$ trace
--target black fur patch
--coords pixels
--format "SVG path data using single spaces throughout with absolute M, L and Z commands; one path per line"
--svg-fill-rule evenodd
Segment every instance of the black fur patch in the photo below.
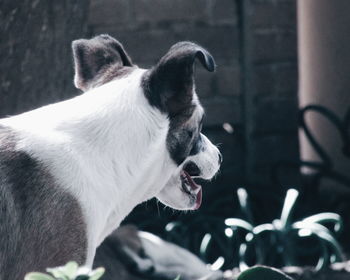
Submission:
M 189 124 L 188 122 L 195 110 L 196 106 L 199 106 L 198 101 L 193 101 L 194 78 L 194 68 L 195 60 L 198 59 L 205 68 L 212 73 L 215 69 L 215 64 L 214 59 L 208 51 L 194 43 L 188 42 L 180 42 L 171 47 L 167 54 L 160 60 L 156 66 L 146 72 L 143 77 L 142 86 L 146 97 L 151 105 L 156 107 L 161 111 L 169 115 L 170 123 L 170 128 L 167 137 L 167 146 L 173 160 L 179 165 L 183 162 L 190 153 L 200 152 L 199 143 L 197 148 L 192 148 L 201 141 L 200 134 L 200 118 L 194 120 L 195 123 Z
M 85 263 L 87 246 L 86 226 L 83 220 L 82 212 L 79 204 L 70 194 L 59 188 L 54 179 L 42 165 L 28 154 L 15 150 L 16 136 L 10 129 L 0 126 L 0 260 L 0 279 L 23 280 L 25 273 L 32 271 L 45 271 L 46 268 L 62 265 L 69 261 L 74 260 L 81 264 Z
M 178 165 L 182 164 L 185 159 L 190 155 L 191 151 L 193 152 L 193 148 L 200 139 L 200 132 L 201 126 L 199 120 L 194 120 L 190 124 L 188 121 L 192 115 L 195 109 L 196 105 L 193 105 L 188 107 L 187 111 L 183 111 L 182 113 L 177 115 L 170 118 L 170 125 L 169 130 L 167 136 L 167 147 L 170 154 L 172 158 Z M 199 152 L 196 148 L 195 153 L 191 153 L 193 155 Z
M 157 65 L 145 73 L 142 83 L 146 95 L 151 105 L 155 106 L 162 111 L 167 113 L 171 116 L 179 114 L 191 104 L 193 96 L 194 80 L 194 65 L 196 57 L 206 69 L 212 73 L 215 69 L 215 63 L 214 59 L 208 51 L 196 44 L 189 42 L 179 42 L 170 48 L 167 54 L 161 58 Z
M 84 91 L 101 85 L 112 80 L 117 77 L 123 76 L 135 69 L 131 60 L 120 42 L 108 35 L 100 35 L 88 40 L 84 39 L 73 41 L 72 46 L 75 65 L 75 86 Z

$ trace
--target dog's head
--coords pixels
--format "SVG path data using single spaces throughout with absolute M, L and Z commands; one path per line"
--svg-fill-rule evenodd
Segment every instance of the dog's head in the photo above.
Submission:
M 176 209 L 197 209 L 201 203 L 202 193 L 201 186 L 195 182 L 196 178 L 210 180 L 217 172 L 220 166 L 221 158 L 219 150 L 201 133 L 204 113 L 195 90 L 194 77 L 194 70 L 196 59 L 200 62 L 204 68 L 211 72 L 215 71 L 215 61 L 208 51 L 194 43 L 188 42 L 180 42 L 171 47 L 168 53 L 164 55 L 154 67 L 143 72 L 139 82 L 149 106 L 159 111 L 169 122 L 166 140 L 167 158 L 171 158 L 171 173 L 164 174 L 166 183 L 162 185 L 157 191 L 156 197 L 164 204 Z M 116 78 L 122 79 L 138 68 L 134 66 L 120 43 L 116 40 L 107 35 L 101 35 L 89 40 L 80 40 L 73 42 L 73 49 L 75 61 L 75 86 L 85 91 L 99 86 Z

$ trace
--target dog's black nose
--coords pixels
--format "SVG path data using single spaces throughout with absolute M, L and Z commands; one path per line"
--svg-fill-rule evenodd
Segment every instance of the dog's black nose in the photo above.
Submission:
M 218 159 L 219 165 L 222 163 L 223 159 L 222 155 L 223 154 L 219 153 L 219 161 Z

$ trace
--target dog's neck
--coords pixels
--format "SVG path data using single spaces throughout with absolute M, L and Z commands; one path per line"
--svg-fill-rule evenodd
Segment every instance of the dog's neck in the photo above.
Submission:
M 167 118 L 148 104 L 140 85 L 140 80 L 143 70 L 136 69 L 128 78 L 114 81 L 70 100 L 43 107 L 27 113 L 3 120 L 4 124 L 12 127 L 17 131 L 20 139 L 17 148 L 29 153 L 41 161 L 51 172 L 60 185 L 72 193 L 81 204 L 87 225 L 88 249 L 88 265 L 92 264 L 95 249 L 112 230 L 116 228 L 129 212 L 138 204 L 155 196 L 170 177 L 173 163 L 170 158 L 166 149 L 165 140 L 169 124 Z

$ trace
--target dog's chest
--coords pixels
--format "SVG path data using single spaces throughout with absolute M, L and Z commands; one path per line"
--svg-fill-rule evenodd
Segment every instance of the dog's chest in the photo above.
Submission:
M 7 128 L 0 126 L 0 206 L 1 210 L 0 242 L 3 246 L 0 252 L 0 279 L 23 279 L 25 272 L 30 271 L 43 271 L 47 267 L 62 265 L 73 258 L 81 264 L 85 263 L 87 246 L 86 226 L 80 204 L 72 195 L 60 188 L 46 167 L 30 154 L 15 149 L 17 140 L 14 132 Z

